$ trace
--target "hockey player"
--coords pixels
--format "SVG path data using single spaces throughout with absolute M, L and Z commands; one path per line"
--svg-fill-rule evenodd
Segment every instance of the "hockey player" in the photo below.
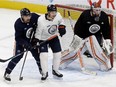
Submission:
M 109 23 L 108 16 L 105 12 L 101 11 L 101 9 L 100 2 L 95 2 L 91 5 L 91 9 L 87 10 L 84 11 L 80 16 L 76 23 L 74 29 L 74 33 L 76 37 L 76 35 L 79 36 L 81 39 L 82 37 L 81 45 L 74 51 L 63 57 L 62 58 L 61 64 L 61 68 L 65 68 L 66 66 L 77 58 L 79 58 L 80 63 L 81 65 L 81 69 L 84 70 L 85 70 L 84 67 L 85 67 L 83 61 L 83 56 L 82 56 L 86 50 L 88 50 L 92 57 L 96 60 L 100 67 L 100 70 L 104 71 L 108 71 L 111 66 L 108 64 L 109 60 L 108 56 L 106 56 L 112 53 L 112 50 L 106 48 L 108 47 L 112 47 L 110 37 L 110 27 Z M 107 47 L 105 45 L 105 50 L 107 50 L 107 55 L 102 48 L 103 46 L 104 48 L 104 43 L 107 43 Z M 109 50 L 111 51 L 108 51 Z
M 31 38 L 31 33 L 35 31 L 37 26 L 37 21 L 40 16 L 41 15 L 39 15 L 35 13 L 31 13 L 29 9 L 25 8 L 24 8 L 20 10 L 20 13 L 21 17 L 17 19 L 14 25 L 15 31 L 15 40 L 16 44 L 15 48 L 16 46 L 15 51 L 15 55 L 16 55 L 24 51 L 24 49 L 25 49 L 29 50 L 32 54 L 32 55 L 35 59 L 40 72 L 41 72 L 41 69 L 39 56 L 38 49 L 29 49 L 33 47 L 31 46 L 34 46 L 35 42 L 34 43 L 34 38 L 35 37 Z M 15 58 L 10 61 L 8 65 L 4 74 L 4 79 L 8 81 L 11 81 L 10 75 L 12 71 L 23 56 L 23 53 L 22 55 Z M 33 40 L 30 40 L 31 39 Z
M 38 20 L 38 27 L 35 34 L 35 38 L 37 38 L 40 43 L 42 42 L 53 35 L 54 35 L 59 33 L 61 37 L 66 33 L 65 27 L 62 17 L 58 11 L 57 13 L 57 9 L 55 5 L 50 4 L 50 5 L 47 6 L 47 13 L 41 16 Z M 40 58 L 42 70 L 42 74 L 43 72 L 41 80 L 46 80 L 46 79 L 48 76 L 48 63 L 47 65 L 48 61 L 48 44 L 49 46 L 50 47 L 51 47 L 53 54 L 53 61 L 52 74 L 58 77 L 63 77 L 63 74 L 60 73 L 58 69 L 59 69 L 60 60 L 61 56 L 61 47 L 60 42 L 58 37 L 57 37 L 53 39 L 39 48 L 40 52 Z

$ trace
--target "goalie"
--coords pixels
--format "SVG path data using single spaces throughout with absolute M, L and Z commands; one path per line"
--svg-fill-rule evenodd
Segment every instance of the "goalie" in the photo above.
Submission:
M 75 35 L 72 42 L 71 46 L 74 50 L 70 52 L 66 55 L 61 58 L 62 59 L 61 63 L 60 68 L 66 68 L 68 64 L 69 64 L 75 60 L 75 59 L 79 58 L 79 60 L 82 72 L 83 71 L 85 71 L 83 60 L 83 56 L 82 55 L 88 50 L 90 54 L 95 60 L 98 64 L 100 68 L 100 70 L 104 71 L 108 71 L 111 67 L 109 63 L 108 64 L 109 60 L 108 54 L 109 56 L 112 52 L 113 51 L 111 42 L 110 37 L 110 27 L 108 17 L 106 13 L 102 11 L 101 10 L 100 2 L 95 2 L 91 4 L 91 9 L 87 10 L 84 11 L 80 16 L 78 20 L 75 25 L 74 29 L 74 33 Z

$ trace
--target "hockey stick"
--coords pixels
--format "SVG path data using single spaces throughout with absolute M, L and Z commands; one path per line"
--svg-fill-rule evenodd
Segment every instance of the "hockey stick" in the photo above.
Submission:
M 23 63 L 20 74 L 19 79 L 19 80 L 23 80 L 22 74 L 26 60 L 28 52 L 28 49 L 27 49 Z M 30 43 L 32 40 L 35 32 L 33 31 L 31 36 L 30 39 Z
M 76 35 L 73 35 L 73 39 L 70 45 L 71 48 L 76 49 L 79 44 L 81 43 L 82 39 Z M 74 31 L 74 29 L 71 16 L 70 11 L 68 11 L 68 16 L 70 23 L 70 25 L 73 31 Z
M 28 52 L 28 51 L 27 49 L 25 56 L 23 63 L 20 74 L 19 79 L 20 81 L 23 80 L 22 74 L 24 67 L 26 60 Z
M 3 63 L 15 58 L 21 55 L 26 52 L 26 50 L 18 54 L 7 59 L 0 59 L 0 63 L 1 61 Z
M 3 63 L 15 58 L 21 55 L 26 52 L 28 51 L 26 50 L 18 54 L 7 59 L 0 59 L 0 63 L 1 61 Z M 40 46 L 49 41 L 58 36 L 59 35 L 54 35 L 52 36 L 43 42 L 42 42 L 38 45 L 36 47 L 40 47 Z M 35 47 L 30 48 L 32 49 L 35 48 Z

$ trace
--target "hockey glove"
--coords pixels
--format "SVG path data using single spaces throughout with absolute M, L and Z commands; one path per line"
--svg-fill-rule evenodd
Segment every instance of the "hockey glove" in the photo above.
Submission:
M 65 30 L 66 26 L 64 25 L 59 25 L 58 29 L 59 31 L 59 33 L 61 37 L 66 33 L 66 28 Z
M 37 46 L 39 42 L 39 40 L 40 39 L 34 38 L 31 43 L 34 49 L 36 49 Z
M 107 40 L 103 40 L 103 47 L 104 51 L 108 54 L 106 55 L 111 55 L 109 54 L 113 53 L 113 47 L 110 39 L 105 39 Z
M 32 49 L 32 47 L 31 43 L 25 43 L 24 46 L 25 49 L 30 50 Z

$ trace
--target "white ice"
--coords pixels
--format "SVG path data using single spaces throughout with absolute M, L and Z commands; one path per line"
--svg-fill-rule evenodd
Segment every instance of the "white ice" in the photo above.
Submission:
M 29 52 L 24 69 L 23 76 L 24 77 L 23 81 L 19 81 L 19 75 L 21 68 L 23 60 L 23 59 L 18 63 L 16 67 L 13 71 L 11 75 L 12 81 L 9 83 L 5 82 L 3 78 L 3 76 L 5 69 L 7 66 L 8 62 L 4 63 L 0 63 L 0 87 L 55 87 L 53 86 L 58 87 L 115 87 L 116 85 L 116 66 L 114 66 L 113 70 L 112 70 L 108 72 L 101 72 L 98 70 L 98 66 L 94 60 L 89 58 L 84 57 L 86 58 L 84 60 L 87 68 L 98 73 L 98 75 L 96 76 L 82 74 L 80 70 L 78 60 L 74 61 L 73 63 L 69 65 L 67 69 L 61 71 L 64 75 L 63 80 L 54 79 L 51 73 L 52 67 L 51 69 L 52 61 L 52 53 L 50 49 L 49 52 L 49 59 L 48 63 L 49 69 L 49 76 L 47 81 L 43 83 L 40 82 L 41 75 L 39 74 L 37 66 L 34 59 Z M 19 13 L 20 12 L 16 10 L 0 9 L 0 58 L 6 59 L 12 56 L 13 56 L 13 52 L 14 36 L 14 23 L 16 19 L 20 16 Z M 68 33 L 62 38 L 64 39 L 63 44 L 63 49 L 66 49 L 70 43 L 72 36 L 72 32 L 70 28 L 68 28 L 67 31 Z M 69 24 L 66 25 L 70 26 Z M 68 38 L 68 39 L 65 38 L 69 37 Z M 65 43 L 65 48 L 64 46 Z

